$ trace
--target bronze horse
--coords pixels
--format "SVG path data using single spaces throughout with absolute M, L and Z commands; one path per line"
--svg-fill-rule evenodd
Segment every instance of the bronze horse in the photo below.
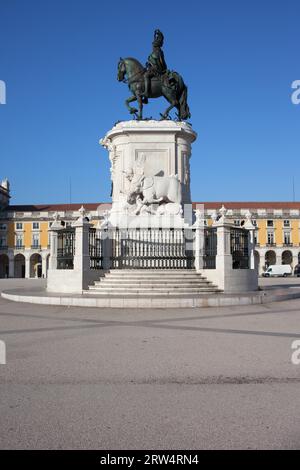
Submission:
M 187 88 L 182 78 L 178 73 L 169 71 L 164 75 L 151 78 L 151 86 L 149 98 L 156 98 L 164 96 L 170 104 L 163 114 L 161 114 L 161 119 L 169 119 L 169 113 L 175 106 L 178 111 L 177 116 L 179 120 L 186 120 L 190 118 L 190 111 L 187 102 Z M 144 77 L 145 69 L 139 61 L 133 58 L 120 59 L 118 66 L 118 73 L 117 77 L 118 81 L 126 82 L 132 94 L 125 102 L 127 108 L 132 115 L 133 113 L 138 120 L 143 119 L 143 104 L 147 104 L 148 100 L 144 95 L 145 91 L 145 82 Z M 128 104 L 134 101 L 138 101 L 139 109 L 134 108 Z

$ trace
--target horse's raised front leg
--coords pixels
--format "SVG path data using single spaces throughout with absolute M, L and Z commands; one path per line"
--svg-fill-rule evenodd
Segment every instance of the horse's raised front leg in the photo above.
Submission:
M 138 116 L 138 109 L 135 108 L 130 106 L 129 103 L 130 103 L 137 100 L 137 97 L 134 95 L 133 95 L 125 101 L 126 106 L 130 113 L 130 114 L 134 114 L 137 118 Z

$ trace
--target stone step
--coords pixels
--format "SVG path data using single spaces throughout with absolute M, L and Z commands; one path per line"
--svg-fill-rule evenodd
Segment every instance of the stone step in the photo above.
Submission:
M 138 291 L 131 291 L 125 290 L 127 291 L 113 290 L 114 291 L 108 290 L 99 290 L 97 291 L 89 290 L 84 292 L 86 294 L 93 295 L 99 297 L 111 297 L 109 298 L 118 297 L 132 297 L 141 296 L 146 298 L 157 297 L 163 297 L 168 296 L 169 298 L 176 297 L 184 297 L 191 298 L 191 293 L 184 290 L 183 292 L 165 291 L 146 291 L 142 290 Z M 193 296 L 200 296 L 205 294 L 214 293 L 221 293 L 221 290 L 217 289 L 208 289 L 204 290 L 200 290 L 193 292 Z
M 130 291 L 143 290 L 172 291 L 190 291 L 188 292 L 208 289 L 213 289 L 217 286 L 210 285 L 196 286 L 174 286 L 170 285 L 166 286 L 150 285 L 128 286 L 118 285 L 105 285 L 99 286 L 90 286 L 89 288 L 93 290 L 109 290 L 113 291 L 115 290 Z
M 113 286 L 111 287 L 102 285 L 102 287 L 98 286 L 89 286 L 89 290 L 99 292 L 106 292 L 108 293 L 115 292 L 113 293 L 120 292 L 124 293 L 129 292 L 133 293 L 140 292 L 166 292 L 170 293 L 175 292 L 183 292 L 181 293 L 188 292 L 201 292 L 206 291 L 211 292 L 215 291 L 216 287 L 214 286 L 204 286 L 190 287 L 192 286 L 179 287 L 169 286 L 171 287 L 143 286 L 137 289 L 137 286 Z
M 135 275 L 139 275 L 143 273 L 147 274 L 164 275 L 171 275 L 175 274 L 186 275 L 201 275 L 192 269 L 161 269 L 157 268 L 159 269 L 114 269 L 107 272 L 111 275 L 117 274 L 118 275 L 126 275 L 130 273 L 130 274 Z
M 148 278 L 150 277 L 119 279 L 118 277 L 117 279 L 109 277 L 108 277 L 101 279 L 94 282 L 108 282 L 106 281 L 112 282 L 116 284 L 134 284 L 139 282 L 156 283 L 169 283 L 180 284 L 199 283 L 208 282 L 207 279 L 203 278 L 195 279 L 180 279 L 165 278 L 161 279 L 157 278 Z
M 160 280 L 156 279 L 152 280 L 137 279 L 135 280 L 122 280 L 121 284 L 126 286 L 130 286 L 134 285 L 139 286 L 144 285 L 148 285 L 179 286 L 187 286 L 208 285 L 213 284 L 209 281 L 204 279 L 198 280 L 190 280 L 186 281 L 176 280 Z M 105 278 L 100 281 L 95 281 L 95 286 L 109 285 L 116 286 L 120 285 L 120 282 L 114 280 L 110 278 Z
M 153 297 L 166 296 L 170 297 L 187 296 L 187 297 L 221 292 L 218 288 L 199 273 L 192 269 L 169 270 L 153 269 L 141 269 L 137 270 L 127 269 L 115 269 L 108 272 L 90 287 L 87 293 L 99 296 L 108 297 L 136 297 L 144 296 Z
M 160 276 L 171 275 L 178 275 L 185 276 L 196 275 L 200 275 L 202 274 L 195 272 L 197 271 L 179 270 L 151 270 L 145 269 L 141 270 L 129 269 L 131 270 L 126 270 L 114 271 L 116 270 L 109 271 L 109 274 L 112 275 L 124 276 L 127 275 L 135 275 L 137 276 L 141 274 L 162 275 Z
M 200 274 L 191 274 L 187 275 L 177 274 L 167 274 L 163 275 L 159 274 L 152 274 L 145 272 L 146 273 L 134 274 L 128 273 L 123 275 L 117 274 L 112 274 L 110 273 L 105 275 L 105 277 L 109 277 L 113 279 L 121 279 L 119 280 L 128 279 L 138 279 L 142 278 L 157 279 L 164 279 L 168 278 L 173 279 L 180 279 L 184 280 L 193 279 L 197 280 L 198 279 L 204 279 L 204 277 Z

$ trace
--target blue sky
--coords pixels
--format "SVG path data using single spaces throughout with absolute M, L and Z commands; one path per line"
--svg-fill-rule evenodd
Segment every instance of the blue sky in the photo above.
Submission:
M 117 120 L 127 120 L 129 116 L 123 102 L 130 95 L 126 85 L 115 80 L 119 57 L 133 56 L 144 63 L 150 51 L 154 28 L 160 28 L 165 34 L 164 52 L 168 67 L 181 73 L 189 89 L 189 103 L 192 115 L 191 122 L 198 135 L 191 160 L 192 196 L 194 201 L 292 200 L 292 180 L 294 176 L 296 198 L 300 199 L 300 188 L 298 184 L 299 164 L 300 107 L 291 103 L 291 83 L 300 78 L 299 55 L 299 25 L 300 3 L 296 0 L 254 0 L 250 1 L 234 0 L 147 1 L 55 0 L 0 0 L 0 80 L 5 80 L 7 88 L 7 105 L 0 105 L 0 178 L 9 177 L 12 187 L 12 203 L 68 203 L 70 199 L 70 179 L 72 187 L 72 202 L 88 202 L 109 201 L 110 181 L 108 154 L 97 142 Z M 157 116 L 167 105 L 162 98 L 151 103 L 145 111 L 147 115 Z

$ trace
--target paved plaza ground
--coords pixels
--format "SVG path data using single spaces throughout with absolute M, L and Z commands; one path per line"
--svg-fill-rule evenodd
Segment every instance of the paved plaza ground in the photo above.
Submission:
M 55 307 L 16 303 L 0 298 L 0 340 L 5 341 L 7 349 L 7 364 L 0 367 L 0 449 L 169 449 L 300 448 L 300 367 L 291 363 L 291 342 L 300 338 L 300 299 L 254 306 L 190 309 L 131 310 Z M 18 287 L 31 288 L 44 282 L 43 280 L 0 280 L 0 290 Z M 300 278 L 260 281 L 269 285 L 300 285 Z

